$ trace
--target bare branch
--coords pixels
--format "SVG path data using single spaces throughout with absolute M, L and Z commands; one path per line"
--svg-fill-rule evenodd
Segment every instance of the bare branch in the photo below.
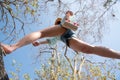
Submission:
M 73 73 L 74 71 L 74 69 L 71 63 L 69 58 L 67 56 L 67 45 L 65 51 L 64 55 L 70 65 L 70 66 L 72 70 Z
M 90 28 L 96 24 L 98 20 L 100 20 L 105 14 L 105 13 L 109 11 L 109 8 L 110 10 L 112 6 L 116 4 L 118 0 L 117 0 L 111 4 L 102 14 L 98 17 L 97 18 L 93 23 Z

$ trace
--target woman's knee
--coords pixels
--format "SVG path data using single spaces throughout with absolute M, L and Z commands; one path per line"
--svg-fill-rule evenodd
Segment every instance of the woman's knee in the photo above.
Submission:
M 42 38 L 46 37 L 46 33 L 42 31 L 39 31 L 40 37 L 38 38 Z

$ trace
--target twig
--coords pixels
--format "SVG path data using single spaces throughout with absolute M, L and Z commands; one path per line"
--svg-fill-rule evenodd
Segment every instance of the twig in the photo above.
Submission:
M 79 67 L 78 76 L 79 74 L 79 79 L 81 79 L 81 73 L 82 67 L 85 61 L 85 60 L 84 56 L 81 61 L 81 63 Z
M 77 58 L 76 60 L 77 56 L 76 54 L 74 61 L 74 77 L 73 75 L 74 79 L 75 80 L 76 80 L 77 68 Z
M 106 12 L 115 4 L 117 4 L 115 3 L 119 0 L 117 0 L 112 4 L 100 15 L 93 23 L 88 30 L 92 28 L 91 27 L 95 25 L 98 20 L 103 17 Z
M 67 45 L 65 51 L 64 55 L 70 65 L 71 68 L 74 73 L 74 69 L 71 63 L 69 58 L 67 56 Z

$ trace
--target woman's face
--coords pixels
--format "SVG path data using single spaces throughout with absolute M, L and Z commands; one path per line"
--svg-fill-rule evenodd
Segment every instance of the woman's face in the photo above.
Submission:
M 68 17 L 72 15 L 68 12 L 67 14 L 66 12 L 66 17 Z

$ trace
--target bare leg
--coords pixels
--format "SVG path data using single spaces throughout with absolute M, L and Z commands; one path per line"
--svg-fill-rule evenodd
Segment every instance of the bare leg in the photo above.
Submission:
M 78 39 L 74 38 L 69 40 L 70 46 L 73 50 L 85 53 L 92 54 L 100 55 L 100 56 L 112 58 L 120 59 L 120 52 L 118 52 L 108 48 L 100 46 L 95 46 L 89 45 L 89 44 L 82 41 Z M 73 45 L 73 43 L 74 43 L 74 44 Z
M 14 44 L 10 46 L 9 45 L 1 44 L 1 46 L 5 49 L 6 53 L 10 53 L 18 48 L 19 48 L 28 44 L 29 44 L 38 39 L 46 37 L 51 37 L 61 35 L 66 31 L 66 29 L 59 26 L 59 25 L 55 25 L 51 27 L 48 27 L 48 28 L 35 32 L 32 33 L 27 35 L 21 39 L 21 40 Z

